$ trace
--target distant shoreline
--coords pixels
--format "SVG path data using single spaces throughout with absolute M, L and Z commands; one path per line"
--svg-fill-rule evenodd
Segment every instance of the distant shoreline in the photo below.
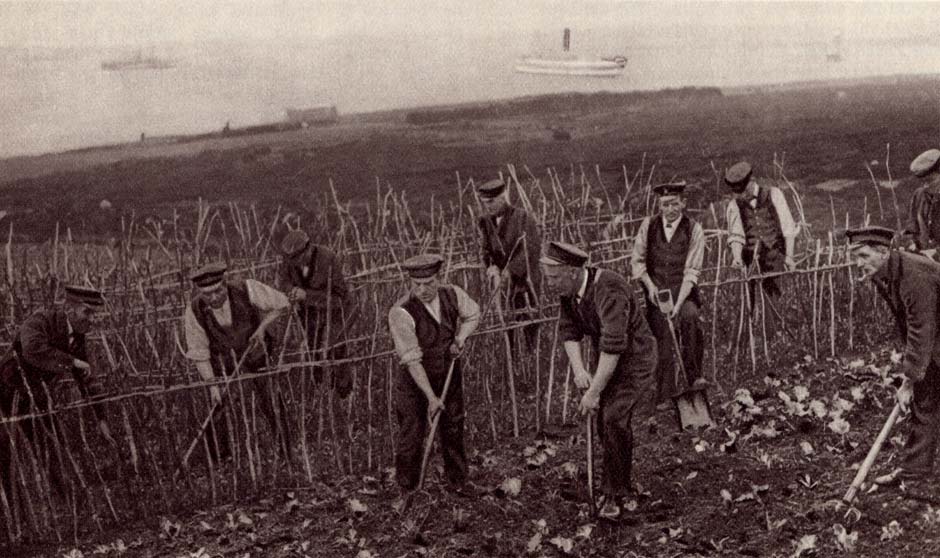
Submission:
M 223 140 L 250 135 L 288 133 L 297 131 L 300 126 L 290 126 L 284 120 L 264 124 L 232 128 L 229 135 L 223 135 L 220 130 L 209 130 L 199 133 L 146 136 L 143 142 L 130 141 L 91 145 L 64 150 L 41 153 L 0 157 L 0 185 L 18 179 L 41 175 L 13 172 L 12 176 L 4 172 L 6 166 L 14 169 L 25 167 L 21 163 L 31 160 L 58 157 L 71 157 L 130 148 L 138 156 L 146 157 L 146 147 L 153 145 L 161 146 L 188 143 L 203 140 Z M 887 84 L 905 82 L 929 81 L 940 76 L 940 72 L 929 74 L 897 74 L 852 78 L 843 78 L 823 80 L 808 80 L 725 87 L 689 86 L 689 89 L 716 89 L 726 96 L 761 94 L 766 93 L 847 86 Z M 482 101 L 425 105 L 401 108 L 348 113 L 339 115 L 338 126 L 377 123 L 388 121 L 400 122 L 410 113 L 421 111 L 448 110 L 484 107 L 536 98 L 563 97 L 569 93 L 555 93 L 551 94 L 521 96 Z M 676 89 L 668 88 L 608 93 L 612 95 L 650 94 Z M 245 130 L 253 128 L 262 130 L 245 134 Z M 570 93 L 577 95 L 593 95 L 590 93 Z

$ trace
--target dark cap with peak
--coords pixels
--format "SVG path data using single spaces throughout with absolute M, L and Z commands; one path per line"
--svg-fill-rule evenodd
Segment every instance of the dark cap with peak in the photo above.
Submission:
M 444 258 L 436 254 L 419 254 L 408 259 L 402 264 L 402 268 L 406 271 L 411 278 L 419 279 L 432 277 L 438 273 L 444 262 Z
M 667 183 L 659 184 L 652 187 L 654 193 L 659 196 L 674 196 L 683 194 L 686 188 L 687 184 L 685 181 L 676 181 Z
M 497 178 L 483 183 L 477 187 L 478 195 L 482 198 L 494 198 L 502 194 L 506 189 L 506 184 L 503 179 Z
M 574 267 L 583 267 L 587 262 L 589 258 L 588 253 L 576 246 L 571 244 L 553 241 L 549 243 L 544 256 L 540 258 L 540 262 L 546 265 L 562 265 Z
M 284 255 L 288 257 L 296 256 L 306 249 L 310 242 L 309 236 L 302 230 L 291 230 L 282 240 L 281 245 L 281 250 Z
M 732 166 L 725 171 L 724 178 L 725 183 L 735 192 L 741 192 L 746 188 L 752 175 L 752 167 L 748 162 L 742 161 Z
M 214 262 L 205 265 L 196 270 L 190 277 L 194 284 L 201 288 L 209 288 L 221 282 L 227 269 L 226 263 L 218 262 Z
M 97 289 L 72 285 L 64 287 L 66 301 L 80 303 L 90 306 L 102 306 L 105 302 L 102 293 Z
M 940 149 L 931 149 L 922 153 L 911 162 L 910 171 L 916 176 L 923 177 L 938 169 L 940 160 Z
M 895 235 L 895 231 L 884 227 L 876 226 L 869 226 L 846 230 L 846 236 L 851 244 L 864 245 L 874 245 L 890 247 Z

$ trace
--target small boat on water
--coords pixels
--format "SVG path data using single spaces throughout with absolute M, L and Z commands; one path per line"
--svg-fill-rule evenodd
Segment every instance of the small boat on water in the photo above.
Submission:
M 105 71 L 147 70 L 159 70 L 175 68 L 176 64 L 173 60 L 154 56 L 145 56 L 139 51 L 133 56 L 125 58 L 106 61 L 101 62 L 101 69 Z
M 570 30 L 565 27 L 563 41 L 563 53 L 559 55 L 544 56 L 540 55 L 533 55 L 521 57 L 515 66 L 515 72 L 529 74 L 578 76 L 595 77 L 616 77 L 623 74 L 627 61 L 627 57 L 621 55 L 605 57 L 586 57 L 569 54 L 570 44 Z

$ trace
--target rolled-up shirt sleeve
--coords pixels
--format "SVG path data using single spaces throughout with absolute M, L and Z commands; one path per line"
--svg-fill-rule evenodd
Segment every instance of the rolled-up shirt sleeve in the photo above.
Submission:
M 599 344 L 599 350 L 609 354 L 621 354 L 628 350 L 630 340 L 628 322 L 630 311 L 630 295 L 622 288 L 618 288 L 610 284 L 598 283 L 596 290 L 595 300 L 598 316 L 600 320 L 600 328 L 601 332 Z
M 741 218 L 739 209 L 736 201 L 732 199 L 727 205 L 726 212 L 726 219 L 728 235 L 728 244 L 744 244 L 746 239 Z
M 693 227 L 687 256 L 684 269 L 683 282 L 687 282 L 693 285 L 697 284 L 699 280 L 703 262 L 705 242 L 704 233 L 702 226 L 696 222 Z
M 279 312 L 291 306 L 288 299 L 284 293 L 265 284 L 252 279 L 246 279 L 245 283 L 250 301 L 253 306 L 264 313 Z
M 787 201 L 783 193 L 779 188 L 773 187 L 770 191 L 770 195 L 771 201 L 775 208 L 781 228 L 781 232 L 785 238 L 795 238 L 799 232 L 799 228 L 793 218 Z
M 633 279 L 640 279 L 647 271 L 646 259 L 647 253 L 647 243 L 648 229 L 651 221 L 650 217 L 644 217 L 634 238 L 634 243 L 631 261 L 631 271 Z
M 209 342 L 207 335 L 204 329 L 198 322 L 190 304 L 188 305 L 184 314 L 184 331 L 187 347 L 186 357 L 194 362 L 207 361 L 210 359 Z
M 388 319 L 389 327 L 395 349 L 401 363 L 406 366 L 409 364 L 421 361 L 423 354 L 420 348 L 416 334 L 414 321 L 410 314 L 400 306 L 394 306 L 389 313 Z
M 480 312 L 479 305 L 460 287 L 454 285 L 453 288 L 456 295 L 458 310 L 460 321 L 458 335 L 461 339 L 465 340 L 477 329 L 480 319 Z

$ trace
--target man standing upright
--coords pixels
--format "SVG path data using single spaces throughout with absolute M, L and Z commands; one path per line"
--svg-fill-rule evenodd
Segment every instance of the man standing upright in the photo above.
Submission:
M 49 396 L 57 383 L 70 376 L 75 380 L 83 397 L 93 397 L 101 392 L 87 357 L 86 336 L 93 327 L 95 313 L 103 309 L 105 301 L 101 293 L 94 289 L 69 285 L 65 289 L 65 302 L 63 307 L 37 311 L 23 322 L 16 333 L 11 349 L 0 362 L 0 409 L 5 417 L 48 412 L 51 406 Z M 31 418 L 18 423 L 31 444 L 38 444 L 42 441 L 53 443 L 58 429 L 49 415 L 38 418 Z M 9 442 L 5 440 L 0 449 L 0 474 L 5 482 L 9 480 L 10 463 Z M 98 428 L 104 438 L 114 445 L 103 408 L 96 404 L 92 409 L 98 421 Z M 49 469 L 58 484 L 66 464 L 61 463 Z M 58 453 L 49 448 L 50 460 Z
M 267 330 L 270 324 L 284 314 L 290 305 L 283 293 L 252 279 L 225 279 L 226 265 L 222 263 L 209 263 L 190 276 L 198 291 L 184 312 L 184 329 L 188 350 L 186 356 L 194 363 L 201 378 L 206 381 L 233 375 L 255 373 L 267 365 L 272 342 Z M 290 455 L 289 421 L 284 400 L 268 379 L 251 381 L 259 407 L 266 418 L 280 452 L 286 457 Z M 214 459 L 223 459 L 231 453 L 224 414 L 217 413 L 207 431 L 210 455 Z M 210 395 L 216 413 L 222 401 L 221 392 L 217 386 L 211 386 Z M 236 385 L 235 394 L 240 391 Z
M 502 179 L 494 179 L 480 185 L 477 190 L 482 209 L 479 225 L 482 237 L 482 260 L 486 268 L 486 276 L 492 290 L 503 286 L 506 290 L 505 298 L 508 302 L 507 308 L 513 310 L 516 318 L 526 319 L 532 317 L 532 313 L 525 310 L 538 307 L 541 278 L 538 264 L 541 247 L 541 236 L 535 219 L 524 210 L 510 204 L 508 187 Z M 528 350 L 534 350 L 539 324 L 530 324 L 523 328 Z
M 440 255 L 424 254 L 407 259 L 402 266 L 409 276 L 410 288 L 408 293 L 394 304 L 388 315 L 389 326 L 396 352 L 407 375 L 399 373 L 395 387 L 395 405 L 399 428 L 396 444 L 396 474 L 399 485 L 406 490 L 413 490 L 419 482 L 424 440 L 431 420 L 440 412 L 440 437 L 446 476 L 454 491 L 464 492 L 468 477 L 468 467 L 463 435 L 464 421 L 460 353 L 467 339 L 476 330 L 480 318 L 478 305 L 459 286 L 442 283 L 438 275 L 444 260 Z M 451 376 L 446 395 L 443 390 L 450 371 Z
M 742 268 L 749 267 L 756 257 L 759 274 L 795 269 L 794 250 L 796 237 L 799 231 L 794 221 L 783 192 L 775 186 L 762 186 L 753 178 L 751 164 L 739 161 L 725 172 L 724 180 L 735 197 L 727 206 L 726 218 L 728 229 L 728 242 L 732 252 L 733 265 Z M 779 296 L 780 290 L 776 278 L 767 278 L 762 281 L 763 290 L 772 297 Z
M 916 190 L 912 198 L 910 206 L 908 227 L 906 233 L 912 238 L 915 248 L 931 258 L 936 256 L 937 249 L 940 244 L 940 149 L 931 149 L 926 151 L 913 160 L 910 166 L 911 173 L 923 180 L 924 184 Z
M 657 342 L 651 333 L 629 280 L 614 272 L 586 266 L 589 255 L 574 245 L 551 241 L 541 262 L 549 291 L 560 296 L 559 337 L 562 341 L 578 387 L 586 390 L 579 406 L 584 413 L 598 412 L 597 428 L 603 447 L 603 491 L 605 499 L 601 515 L 612 519 L 620 515 L 622 500 L 631 494 L 633 443 L 632 418 L 638 406 L 648 413 L 653 397 L 654 373 L 657 362 Z M 596 361 L 593 375 L 589 373 L 583 361 L 580 342 L 587 335 L 592 342 Z
M 306 334 L 309 349 L 317 359 L 338 360 L 347 358 L 346 333 L 352 319 L 352 303 L 339 259 L 329 248 L 313 243 L 305 231 L 297 229 L 288 233 L 282 241 L 283 260 L 280 269 L 280 281 L 290 300 L 295 306 Z M 353 383 L 352 373 L 349 366 L 344 364 L 333 364 L 328 370 L 333 386 L 340 398 L 346 398 L 352 389 Z M 321 380 L 322 369 L 315 368 L 316 380 Z
M 659 214 L 643 219 L 635 237 L 631 264 L 633 279 L 640 281 L 649 300 L 646 305 L 646 316 L 659 348 L 657 374 L 657 402 L 667 402 L 683 391 L 685 387 L 700 386 L 704 381 L 702 374 L 702 363 L 704 356 L 704 341 L 699 312 L 701 303 L 697 287 L 704 254 L 704 233 L 701 225 L 684 213 L 686 202 L 684 196 L 686 183 L 679 182 L 658 185 L 652 188 L 658 199 Z M 686 377 L 679 383 L 676 364 L 677 341 Z M 660 297 L 660 291 L 668 291 L 669 297 Z M 678 339 L 673 339 L 674 330 Z M 671 330 L 670 321 L 675 325 Z
M 894 315 L 905 345 L 899 368 L 904 380 L 897 392 L 897 400 L 904 411 L 911 410 L 911 423 L 910 432 L 897 469 L 875 479 L 876 484 L 895 485 L 903 481 L 924 480 L 932 474 L 935 455 L 940 437 L 940 353 L 940 322 L 938 318 L 938 305 L 940 301 L 940 265 L 921 255 L 891 249 L 894 231 L 880 227 L 866 227 L 847 231 L 853 258 L 862 274 L 862 279 L 870 279 Z

